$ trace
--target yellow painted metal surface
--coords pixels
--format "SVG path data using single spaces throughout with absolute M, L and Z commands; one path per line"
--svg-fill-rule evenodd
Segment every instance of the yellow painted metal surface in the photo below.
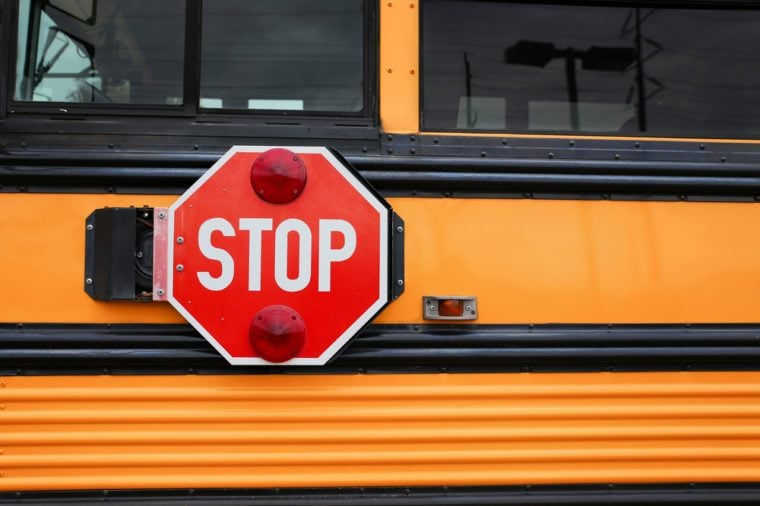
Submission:
M 147 488 L 481 485 L 495 484 L 760 481 L 760 376 L 756 373 L 645 373 L 423 375 L 263 376 L 17 377 L 0 378 L 0 490 Z
M 89 298 L 84 291 L 85 218 L 95 209 L 104 207 L 152 206 L 167 206 L 178 197 L 174 196 L 40 194 L 0 194 L 0 277 L 3 281 L 3 288 L 0 292 L 0 322 L 78 322 L 82 323 L 169 322 L 185 321 L 165 303 L 144 303 L 122 302 L 98 303 Z
M 380 4 L 380 51 L 379 86 L 380 98 L 379 102 L 381 127 L 385 132 L 410 133 L 419 131 L 419 64 L 418 60 L 419 44 L 419 0 L 393 1 L 383 0 Z
M 422 295 L 473 295 L 479 297 L 479 323 L 603 323 L 760 322 L 760 232 L 760 205 L 747 203 L 646 202 L 413 198 L 389 199 L 406 224 L 406 292 L 377 318 L 378 323 L 422 323 Z M 84 219 L 94 209 L 105 206 L 168 205 L 175 196 L 29 194 L 0 194 L 0 231 L 0 277 L 5 283 L 0 295 L 0 322 L 120 323 L 127 322 L 163 323 L 184 321 L 165 303 L 109 303 L 92 301 L 84 292 Z

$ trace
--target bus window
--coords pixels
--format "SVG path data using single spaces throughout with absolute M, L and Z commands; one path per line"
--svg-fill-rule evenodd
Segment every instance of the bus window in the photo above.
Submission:
M 757 137 L 760 132 L 760 41 L 760 9 L 654 8 L 648 3 L 611 6 L 447 0 L 425 0 L 423 4 L 423 127 L 428 130 L 463 130 L 541 133 L 729 137 Z
M 212 108 L 259 110 L 357 112 L 364 108 L 364 17 L 362 0 L 334 0 L 318 3 L 308 0 L 272 0 L 252 2 L 248 0 L 216 0 L 203 3 L 203 27 L 201 65 L 201 107 Z
M 184 20 L 185 2 L 181 0 L 133 0 L 126 2 L 115 0 L 20 0 L 16 73 L 15 100 L 25 102 L 171 104 L 182 103 L 184 44 Z

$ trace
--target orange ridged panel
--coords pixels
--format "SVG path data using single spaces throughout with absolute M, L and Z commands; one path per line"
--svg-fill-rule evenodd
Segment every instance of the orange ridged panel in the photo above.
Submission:
M 723 481 L 760 481 L 760 376 L 756 373 L 626 373 L 524 374 L 283 376 L 6 377 L 0 390 L 0 490 L 144 488 L 396 486 Z
M 392 198 L 390 203 L 405 220 L 406 248 L 406 292 L 377 317 L 379 323 L 422 323 L 421 299 L 423 295 L 477 295 L 480 323 L 727 323 L 760 321 L 760 234 L 753 233 L 760 222 L 760 203 L 740 203 L 411 198 Z M 95 302 L 84 293 L 84 219 L 94 209 L 105 206 L 168 205 L 177 197 L 134 195 L 0 194 L 0 231 L 0 277 L 5 285 L 0 295 L 0 322 L 120 323 L 131 322 L 157 323 L 184 322 L 167 303 Z

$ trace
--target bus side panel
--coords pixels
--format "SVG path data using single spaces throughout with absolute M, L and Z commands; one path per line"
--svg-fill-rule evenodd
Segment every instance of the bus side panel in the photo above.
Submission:
M 38 490 L 257 487 L 312 487 L 694 482 L 758 481 L 760 452 L 760 377 L 754 373 L 687 373 L 342 375 L 248 376 L 118 376 L 2 377 L 0 422 L 2 442 L 0 489 L 8 491 Z

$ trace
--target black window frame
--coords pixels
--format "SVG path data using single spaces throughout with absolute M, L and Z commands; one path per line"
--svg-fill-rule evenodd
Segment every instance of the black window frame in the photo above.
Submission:
M 483 136 L 498 135 L 503 136 L 516 135 L 540 138 L 568 137 L 593 139 L 600 138 L 599 142 L 606 142 L 602 139 L 611 137 L 651 139 L 653 141 L 664 138 L 682 139 L 686 141 L 705 138 L 703 136 L 675 135 L 655 135 L 644 133 L 615 135 L 607 133 L 601 134 L 590 132 L 563 132 L 549 133 L 507 129 L 501 130 L 490 130 L 426 127 L 424 123 L 425 89 L 425 60 L 424 56 L 425 40 L 424 20 L 426 4 L 435 2 L 437 0 L 420 0 L 419 33 L 419 44 L 418 57 L 420 72 L 418 87 L 419 104 L 418 131 L 422 134 L 439 132 L 449 134 L 472 136 Z M 653 8 L 736 10 L 760 10 L 760 0 L 668 0 L 664 1 L 648 0 L 476 0 L 497 3 L 528 3 L 584 7 L 589 6 L 614 7 L 649 6 Z M 710 137 L 717 139 L 727 139 L 750 140 L 760 139 L 760 130 L 756 137 Z M 469 0 L 458 0 L 464 4 Z
M 379 37 L 377 3 L 372 0 L 363 0 L 363 108 L 359 111 L 314 111 L 260 110 L 200 108 L 200 96 L 202 17 L 202 0 L 185 0 L 185 36 L 183 68 L 183 101 L 182 105 L 144 104 L 102 104 L 62 102 L 39 102 L 17 101 L 13 99 L 16 79 L 16 58 L 18 54 L 18 34 L 19 2 L 15 0 L 0 0 L 0 57 L 5 56 L 6 66 L 0 72 L 0 119 L 10 119 L 14 117 L 63 119 L 108 117 L 116 120 L 140 117 L 150 121 L 151 117 L 163 123 L 168 119 L 174 119 L 182 122 L 217 123 L 269 124 L 273 119 L 283 125 L 308 123 L 313 121 L 317 123 L 377 127 L 378 105 L 378 88 L 377 63 L 379 59 L 377 42 Z

